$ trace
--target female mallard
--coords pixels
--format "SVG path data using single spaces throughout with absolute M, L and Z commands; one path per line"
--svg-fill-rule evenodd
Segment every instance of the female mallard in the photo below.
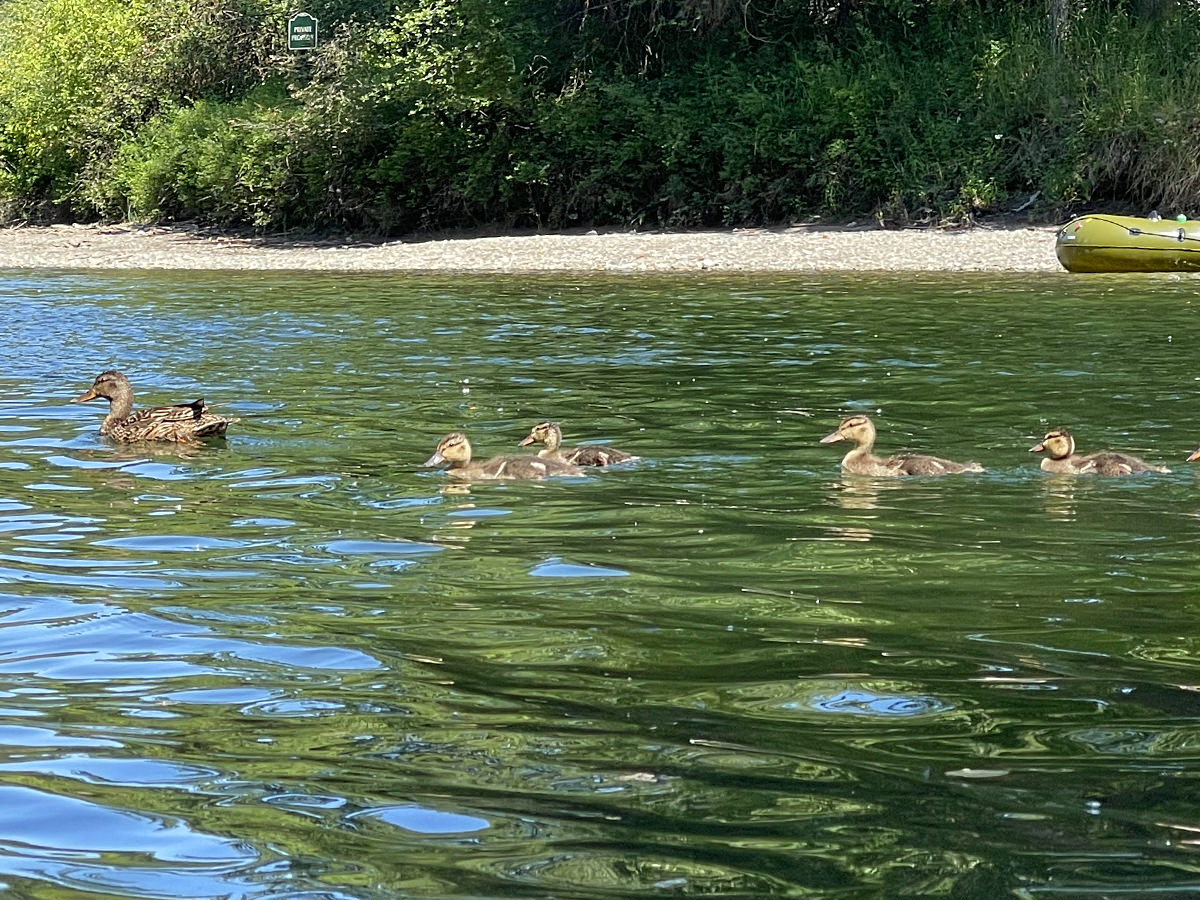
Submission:
M 520 441 L 519 447 L 541 442 L 545 447 L 538 452 L 538 457 L 572 465 L 595 467 L 637 460 L 639 457 L 612 447 L 600 445 L 585 445 L 565 450 L 561 450 L 562 434 L 559 424 L 547 420 L 534 426 L 527 437 Z
M 500 455 L 482 462 L 471 462 L 472 448 L 466 435 L 460 432 L 452 432 L 439 442 L 433 455 L 423 465 L 427 467 L 436 467 L 448 462 L 447 475 L 463 480 L 539 479 L 550 476 L 584 475 L 584 471 L 578 467 L 554 460 L 527 455 Z
M 1170 473 L 1168 468 L 1151 464 L 1131 455 L 1113 451 L 1101 451 L 1085 455 L 1076 453 L 1074 439 L 1066 429 L 1058 428 L 1047 433 L 1041 442 L 1030 448 L 1030 452 L 1048 454 L 1041 460 L 1040 467 L 1045 471 L 1058 474 L 1120 476 L 1147 472 Z
M 110 408 L 100 427 L 100 433 L 120 442 L 169 441 L 182 443 L 209 437 L 223 437 L 229 424 L 239 421 L 235 418 L 226 418 L 208 412 L 202 398 L 187 404 L 151 408 L 133 412 L 133 391 L 128 378 L 119 371 L 109 370 L 98 375 L 90 389 L 72 401 L 77 403 L 101 399 L 109 400 Z
M 985 471 L 978 462 L 957 462 L 929 455 L 914 454 L 893 456 L 885 459 L 874 455 L 872 450 L 876 435 L 876 430 L 871 420 L 866 415 L 853 415 L 842 420 L 837 430 L 821 439 L 820 443 L 831 443 L 844 440 L 851 440 L 856 445 L 842 459 L 842 468 L 849 473 L 877 476 L 939 475 Z

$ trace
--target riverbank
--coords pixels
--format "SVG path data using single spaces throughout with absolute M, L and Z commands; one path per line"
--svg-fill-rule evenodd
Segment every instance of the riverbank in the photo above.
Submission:
M 596 232 L 561 234 L 481 235 L 375 241 L 236 236 L 192 227 L 155 227 L 132 225 L 61 225 L 0 228 L 0 268 L 396 271 L 499 273 L 571 272 L 648 273 L 719 271 L 723 272 L 968 271 L 1040 272 L 1061 271 L 1054 252 L 1055 227 L 978 227 L 960 230 L 803 227 L 667 233 Z

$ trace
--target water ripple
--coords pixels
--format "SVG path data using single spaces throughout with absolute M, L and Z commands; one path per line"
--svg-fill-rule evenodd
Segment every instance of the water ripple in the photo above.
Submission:
M 1195 887 L 1188 773 L 1198 747 L 1194 563 L 1200 512 L 1194 467 L 1143 479 L 1048 479 L 1027 450 L 1050 427 L 1066 423 L 1083 443 L 1179 460 L 1200 440 L 1200 410 L 1183 372 L 1200 337 L 1193 279 L 850 276 L 518 279 L 129 271 L 0 274 L 7 329 L 0 363 L 0 872 L 13 896 L 388 898 L 735 896 L 891 897 L 1186 892 Z M 420 467 L 441 434 L 465 429 L 481 454 L 507 452 L 541 419 L 559 420 L 573 442 L 605 441 L 639 452 L 642 464 L 539 484 L 461 484 Z M 129 371 L 141 406 L 205 396 L 242 419 L 224 441 L 195 446 L 117 446 L 96 433 L 102 410 L 66 402 L 109 365 Z M 837 454 L 818 442 L 848 410 L 875 416 L 881 453 L 911 448 L 982 461 L 990 471 L 973 478 L 886 480 L 842 476 Z

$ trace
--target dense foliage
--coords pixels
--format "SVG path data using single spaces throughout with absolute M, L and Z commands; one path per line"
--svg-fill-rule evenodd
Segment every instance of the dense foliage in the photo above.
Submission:
M 953 221 L 1021 206 L 1046 216 L 1093 203 L 1192 212 L 1200 207 L 1200 3 L 1170 0 L 1083 4 L 1070 0 L 1005 3 L 989 0 L 312 0 L 322 39 L 316 51 L 287 52 L 284 26 L 294 7 L 272 0 L 0 0 L 6 26 L 0 33 L 0 209 L 10 218 L 180 220 L 280 229 L 347 228 L 386 232 L 463 225 L 725 225 L 788 222 L 810 216 L 875 216 L 882 222 Z

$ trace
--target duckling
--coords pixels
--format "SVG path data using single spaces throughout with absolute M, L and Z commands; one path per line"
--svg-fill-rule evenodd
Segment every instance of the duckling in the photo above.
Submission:
M 637 456 L 611 447 L 599 445 L 585 445 L 565 450 L 561 450 L 562 434 L 559 424 L 548 421 L 544 421 L 534 426 L 527 437 L 520 441 L 519 447 L 541 442 L 546 446 L 538 452 L 538 457 L 577 466 L 598 467 L 637 460 Z
M 216 415 L 209 412 L 202 398 L 186 404 L 151 408 L 133 412 L 133 391 L 127 376 L 116 370 L 108 370 L 97 376 L 91 388 L 70 402 L 80 403 L 100 399 L 107 400 L 111 405 L 99 429 L 99 433 L 120 442 L 167 441 L 182 443 L 209 437 L 223 437 L 229 425 L 240 420 Z
M 1059 428 L 1048 432 L 1040 442 L 1030 448 L 1030 452 L 1048 454 L 1041 460 L 1040 467 L 1045 471 L 1057 474 L 1122 476 L 1146 472 L 1169 473 L 1169 468 L 1148 463 L 1132 455 L 1113 451 L 1101 451 L 1085 455 L 1076 453 L 1074 439 L 1066 429 Z
M 893 456 L 885 459 L 874 455 L 872 450 L 876 436 L 876 429 L 871 419 L 864 415 L 854 415 L 843 419 L 837 430 L 821 439 L 820 443 L 831 443 L 848 439 L 856 445 L 842 459 L 842 468 L 849 473 L 877 476 L 939 475 L 986 471 L 978 462 L 957 462 L 929 455 L 914 454 Z
M 1188 462 L 1193 462 L 1200 459 L 1200 449 L 1198 449 L 1190 455 L 1187 459 Z
M 461 432 L 453 432 L 444 437 L 438 444 L 434 454 L 424 463 L 424 467 L 436 467 L 448 462 L 447 475 L 463 480 L 539 479 L 550 476 L 568 476 L 585 474 L 583 469 L 556 460 L 527 455 L 500 455 L 482 462 L 471 462 L 472 448 L 466 435 Z

